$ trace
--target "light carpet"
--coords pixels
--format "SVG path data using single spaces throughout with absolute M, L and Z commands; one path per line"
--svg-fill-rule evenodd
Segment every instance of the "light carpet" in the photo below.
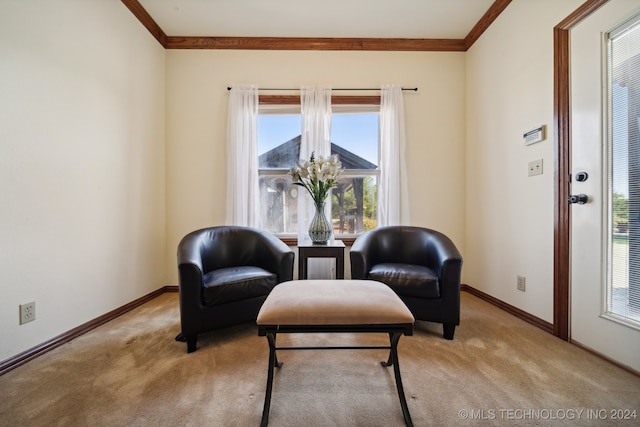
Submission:
M 261 418 L 267 370 L 268 350 L 266 338 L 258 336 L 255 324 L 240 325 L 200 336 L 196 353 L 186 354 L 186 344 L 173 340 L 179 329 L 178 294 L 166 293 L 140 307 L 0 377 L 0 426 L 258 426 Z M 640 425 L 640 378 L 577 347 L 563 341 L 463 291 L 461 307 L 462 318 L 453 341 L 443 340 L 440 325 L 417 321 L 413 337 L 401 337 L 398 348 L 404 387 L 413 421 L 416 426 L 478 426 L 519 425 L 563 426 Z M 269 426 L 307 426 L 404 426 L 392 370 L 378 364 L 388 356 L 386 350 L 323 350 L 319 351 L 282 351 L 277 355 L 284 364 L 275 374 Z M 386 345 L 389 339 L 384 335 L 349 334 L 279 335 L 279 345 Z

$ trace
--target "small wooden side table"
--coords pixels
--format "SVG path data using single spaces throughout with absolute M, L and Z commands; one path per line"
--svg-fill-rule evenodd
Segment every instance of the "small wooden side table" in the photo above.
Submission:
M 343 241 L 339 240 L 332 240 L 324 244 L 314 244 L 309 240 L 303 240 L 302 242 L 298 241 L 298 256 L 299 260 L 298 269 L 298 278 L 302 280 L 307 279 L 308 272 L 307 263 L 308 258 L 336 258 L 336 279 L 344 279 L 344 258 L 345 246 Z

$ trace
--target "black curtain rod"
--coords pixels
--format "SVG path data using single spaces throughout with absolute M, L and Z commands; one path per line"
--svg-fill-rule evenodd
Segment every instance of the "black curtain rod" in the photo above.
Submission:
M 381 90 L 381 88 L 336 88 L 331 91 L 366 91 Z M 301 88 L 258 88 L 258 90 L 263 91 L 297 91 Z M 403 91 L 418 91 L 417 87 L 413 88 L 402 88 Z M 232 89 L 232 87 L 227 87 L 228 91 Z

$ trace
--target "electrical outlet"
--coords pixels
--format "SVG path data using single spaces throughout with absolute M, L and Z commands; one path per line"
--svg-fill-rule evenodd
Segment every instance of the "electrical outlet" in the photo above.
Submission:
M 526 291 L 526 281 L 524 276 L 517 276 L 517 289 L 524 292 Z
M 541 175 L 543 172 L 543 159 L 537 159 L 539 160 L 535 160 L 528 163 L 528 176 L 531 177 L 529 176 Z
M 35 320 L 35 302 L 30 302 L 30 303 L 19 305 L 20 313 L 20 324 L 24 324 L 31 321 Z

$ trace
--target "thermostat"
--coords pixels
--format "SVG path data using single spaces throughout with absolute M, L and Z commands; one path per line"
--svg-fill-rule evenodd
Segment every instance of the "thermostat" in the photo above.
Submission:
M 527 132 L 523 135 L 524 143 L 525 145 L 529 145 L 534 143 L 539 142 L 545 139 L 545 125 L 541 126 Z

